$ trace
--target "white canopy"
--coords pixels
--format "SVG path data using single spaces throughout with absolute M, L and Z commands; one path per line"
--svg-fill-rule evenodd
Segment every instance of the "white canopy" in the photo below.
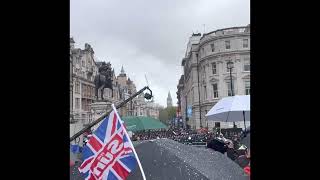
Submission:
M 245 121 L 250 121 L 250 95 L 235 95 L 237 96 L 232 96 L 223 98 L 216 104 L 210 110 L 206 115 L 206 116 L 208 120 L 219 121 L 226 121 L 230 122 L 243 121 L 245 116 Z

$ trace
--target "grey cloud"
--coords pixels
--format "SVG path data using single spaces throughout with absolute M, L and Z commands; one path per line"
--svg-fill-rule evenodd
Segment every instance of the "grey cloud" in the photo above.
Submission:
M 122 64 L 128 75 L 133 78 L 138 88 L 146 84 L 144 74 L 147 74 L 149 82 L 157 89 L 156 100 L 165 106 L 168 91 L 170 90 L 174 103 L 176 102 L 176 88 L 181 72 L 180 64 L 185 52 L 187 42 L 192 32 L 203 32 L 203 24 L 205 24 L 206 32 L 227 27 L 245 25 L 249 24 L 249 0 L 201 0 L 197 1 L 191 0 L 160 0 L 156 1 L 144 0 L 71 0 L 70 21 L 71 36 L 73 36 L 78 46 L 83 48 L 85 42 L 92 45 L 96 55 L 99 59 L 111 61 L 118 74 Z

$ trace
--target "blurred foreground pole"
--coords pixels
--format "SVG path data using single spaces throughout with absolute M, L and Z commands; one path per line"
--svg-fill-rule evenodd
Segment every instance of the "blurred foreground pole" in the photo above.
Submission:
M 96 120 L 92 122 L 86 127 L 82 129 L 82 130 L 75 134 L 70 138 L 70 142 L 77 138 L 78 137 L 92 127 L 101 121 L 106 117 L 108 116 L 111 111 L 112 113 L 112 107 L 109 111 Z M 147 89 L 149 90 L 151 94 L 147 93 L 146 92 L 144 97 L 149 100 L 150 99 L 152 98 L 152 93 L 151 89 L 147 86 L 146 86 L 131 96 L 130 97 L 119 104 L 117 105 L 116 106 L 117 109 L 122 107 L 127 103 L 140 94 L 145 90 Z

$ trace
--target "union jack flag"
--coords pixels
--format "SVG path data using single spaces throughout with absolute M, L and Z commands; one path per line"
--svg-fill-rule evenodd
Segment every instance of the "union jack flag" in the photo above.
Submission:
M 79 168 L 79 172 L 84 173 L 86 180 L 92 180 L 101 179 L 106 180 L 121 179 L 125 180 L 129 174 L 135 167 L 137 163 L 136 157 L 133 152 L 133 147 L 131 146 L 129 137 L 127 136 L 123 127 L 120 123 L 123 123 L 121 119 L 119 119 L 115 108 L 103 121 L 98 128 L 93 134 L 83 149 L 83 157 L 84 161 Z

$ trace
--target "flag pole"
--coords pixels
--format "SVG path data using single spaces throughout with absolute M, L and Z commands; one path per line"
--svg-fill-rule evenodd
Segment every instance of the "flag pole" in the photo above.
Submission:
M 141 171 L 143 178 L 143 180 L 147 180 L 146 179 L 143 168 L 142 167 L 141 163 L 137 154 L 134 147 L 128 134 L 125 127 L 124 127 L 121 119 L 113 103 L 112 106 L 112 107 L 115 112 L 118 119 L 121 120 L 121 124 L 120 122 L 122 128 L 124 129 L 125 134 L 127 137 L 129 142 L 132 147 L 133 152 L 137 159 L 137 162 Z

